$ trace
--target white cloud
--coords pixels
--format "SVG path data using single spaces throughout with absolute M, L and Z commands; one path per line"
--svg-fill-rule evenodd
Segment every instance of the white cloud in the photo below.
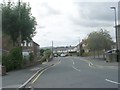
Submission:
M 114 21 L 114 13 L 109 7 L 113 5 L 114 7 L 115 3 L 109 2 L 103 3 L 101 4 L 102 8 L 98 6 L 101 0 L 92 0 L 92 2 L 91 4 L 91 0 L 23 0 L 21 1 L 30 2 L 30 6 L 32 7 L 32 13 L 34 17 L 35 15 L 38 24 L 37 29 L 37 33 L 35 37 L 33 39 L 42 47 L 47 46 L 51 46 L 51 42 L 53 39 L 55 47 L 56 46 L 65 45 L 75 45 L 78 43 L 79 39 L 82 39 L 86 37 L 88 33 L 92 32 L 93 31 L 100 30 L 100 28 L 106 29 L 109 31 L 113 38 L 115 38 L 114 27 L 113 29 Z M 10 0 L 13 1 L 19 1 L 17 0 Z M 104 0 L 104 2 L 106 1 L 108 0 Z M 112 1 L 114 0 L 109 0 Z M 82 2 L 84 3 L 81 3 Z

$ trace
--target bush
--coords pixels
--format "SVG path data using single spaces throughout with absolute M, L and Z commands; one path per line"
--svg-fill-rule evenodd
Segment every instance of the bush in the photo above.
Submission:
M 17 48 L 13 48 L 10 52 L 9 54 L 6 54 L 2 56 L 2 65 L 5 66 L 6 66 L 6 71 L 12 71 L 10 70 L 20 69 L 22 66 L 23 61 L 22 54 L 22 49 L 19 47 L 15 47 Z
M 43 56 L 44 52 L 44 49 L 40 49 L 40 56 Z
M 46 49 L 48 50 L 45 50 L 44 55 L 46 59 L 49 59 L 51 54 L 52 54 L 51 50 L 50 49 Z
M 23 61 L 22 52 L 22 48 L 18 47 L 14 48 L 10 51 L 10 56 L 13 63 L 14 69 L 20 69 L 22 66 Z
M 3 55 L 2 58 L 2 65 L 6 67 L 6 71 L 10 71 L 14 69 L 13 61 L 11 59 L 10 54 L 6 54 L 8 55 Z

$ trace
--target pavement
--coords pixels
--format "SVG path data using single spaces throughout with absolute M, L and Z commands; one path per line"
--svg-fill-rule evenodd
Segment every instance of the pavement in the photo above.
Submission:
M 41 64 L 36 65 L 25 69 L 14 71 L 8 72 L 7 75 L 3 76 L 2 77 L 2 88 L 17 88 L 21 86 L 23 84 L 32 76 L 39 70 L 44 68 L 45 67 L 50 66 L 50 65 L 55 63 L 58 61 L 55 61 L 54 59 L 49 62 L 44 62 Z
M 114 66 L 118 67 L 118 64 L 120 63 L 116 62 L 105 62 L 107 61 L 102 58 L 103 57 L 98 58 L 94 58 L 93 56 L 89 57 L 80 57 L 87 60 L 88 60 L 94 64 L 104 66 Z

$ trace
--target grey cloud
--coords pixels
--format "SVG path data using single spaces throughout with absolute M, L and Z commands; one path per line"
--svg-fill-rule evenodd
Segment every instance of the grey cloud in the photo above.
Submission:
M 62 13 L 60 11 L 53 8 L 47 3 L 43 3 L 42 6 L 46 8 L 47 8 L 48 12 L 47 14 L 48 16 L 51 15 L 58 15 Z
M 84 11 L 84 9 L 87 10 L 89 10 L 89 14 L 88 12 L 87 15 L 85 11 L 82 16 L 83 16 L 83 18 L 89 17 L 87 18 L 91 20 L 95 20 L 110 21 L 114 21 L 114 11 L 109 8 L 112 6 L 118 7 L 117 6 L 118 3 L 116 2 L 90 2 L 88 3 L 82 3 L 82 6 L 80 2 L 78 5 L 79 5 L 79 8 L 83 8 L 82 10 Z M 81 11 L 80 13 L 82 13 Z
M 114 25 L 114 22 L 110 22 L 106 21 L 105 23 L 105 21 L 91 20 L 83 20 L 77 19 L 70 17 L 72 18 L 70 18 L 72 22 L 76 25 L 79 25 L 85 27 L 106 27 Z
M 70 19 L 75 23 L 73 24 L 76 24 L 84 26 L 92 27 L 105 26 L 109 26 L 114 24 L 114 11 L 110 9 L 110 6 L 116 6 L 117 8 L 117 2 L 78 2 L 80 3 L 75 3 L 75 5 L 78 5 L 78 8 L 80 15 L 81 16 L 77 18 L 73 18 L 71 15 Z M 78 19 L 79 18 L 81 19 Z

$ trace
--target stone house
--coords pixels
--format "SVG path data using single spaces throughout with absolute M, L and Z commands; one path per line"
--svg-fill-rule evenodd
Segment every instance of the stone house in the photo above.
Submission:
M 30 52 L 28 53 L 32 52 L 35 57 L 38 57 L 40 52 L 40 45 L 35 42 L 32 40 L 31 40 L 28 44 L 25 40 L 23 45 L 23 43 L 21 44 L 23 52 Z

